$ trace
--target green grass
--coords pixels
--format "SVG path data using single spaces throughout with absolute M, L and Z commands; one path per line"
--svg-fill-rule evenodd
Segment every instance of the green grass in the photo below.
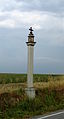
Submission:
M 53 111 L 61 109 L 64 109 L 64 75 L 54 75 L 38 74 L 34 74 L 34 86 L 36 91 L 36 95 L 35 99 L 31 100 L 30 98 L 29 100 L 27 96 L 26 96 L 24 88 L 25 88 L 27 79 L 27 75 L 25 74 L 0 74 L 0 89 L 1 87 L 0 92 L 0 119 L 25 119 L 37 115 L 39 115 Z
M 6 74 L 0 73 L 0 84 L 4 84 L 13 83 L 22 83 L 26 82 L 27 78 L 27 75 L 25 74 Z
M 62 109 L 64 109 L 64 95 L 63 93 L 64 89 L 59 91 L 57 90 L 50 90 L 48 88 L 44 89 L 36 90 L 36 95 L 35 99 L 32 100 L 27 98 L 27 96 L 25 94 L 24 90 L 21 89 L 13 92 L 11 93 L 4 93 L 0 95 L 0 118 L 3 119 L 1 118 L 8 119 L 25 119 L 36 115 L 40 115 L 45 113 L 48 112 L 57 110 Z
M 13 83 L 25 83 L 27 80 L 27 74 L 4 74 L 6 73 L 2 74 L 4 73 L 0 73 L 0 84 L 4 84 Z M 62 77 L 64 80 L 64 75 L 54 75 L 50 74 L 52 75 L 48 74 L 34 74 L 34 82 L 48 82 L 50 79 L 55 80 L 60 80 Z

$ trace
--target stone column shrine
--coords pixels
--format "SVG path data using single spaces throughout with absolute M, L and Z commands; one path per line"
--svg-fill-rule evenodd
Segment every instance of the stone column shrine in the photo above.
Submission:
M 26 42 L 28 49 L 28 66 L 27 79 L 27 85 L 26 92 L 28 97 L 31 98 L 35 98 L 35 90 L 33 86 L 33 65 L 34 51 L 34 46 L 36 42 L 34 42 L 34 36 L 32 27 L 30 27 L 29 31 L 30 29 L 30 32 L 28 36 L 28 42 Z

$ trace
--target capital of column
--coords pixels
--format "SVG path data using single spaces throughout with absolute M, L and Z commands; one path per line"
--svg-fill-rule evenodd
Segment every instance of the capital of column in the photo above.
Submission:
M 36 42 L 34 42 L 34 36 L 32 27 L 30 27 L 29 31 L 30 29 L 30 32 L 28 36 L 28 42 L 26 42 L 27 46 L 34 46 Z
M 27 46 L 34 46 L 36 43 L 37 42 L 26 42 Z

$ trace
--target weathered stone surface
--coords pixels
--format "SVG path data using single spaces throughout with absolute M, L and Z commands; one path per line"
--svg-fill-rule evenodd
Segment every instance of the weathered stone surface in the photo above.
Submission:
M 35 91 L 33 87 L 33 62 L 34 50 L 34 46 L 36 42 L 34 42 L 34 36 L 32 30 L 33 32 L 32 27 L 30 27 L 29 31 L 30 29 L 30 32 L 28 38 L 28 42 L 26 42 L 28 47 L 28 66 L 27 79 L 27 85 L 26 92 L 28 97 L 30 98 L 34 98 L 35 96 Z

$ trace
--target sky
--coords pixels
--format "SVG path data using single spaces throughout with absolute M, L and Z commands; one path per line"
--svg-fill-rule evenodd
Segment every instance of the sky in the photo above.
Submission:
M 33 26 L 34 32 L 33 31 L 35 38 L 34 40 L 37 42 L 35 46 L 34 47 L 34 73 L 46 73 L 52 74 L 50 73 L 59 74 L 63 74 L 64 72 L 64 0 L 0 0 L 0 73 L 27 73 L 27 47 L 26 42 L 28 39 L 29 29 L 30 25 L 32 28 Z

